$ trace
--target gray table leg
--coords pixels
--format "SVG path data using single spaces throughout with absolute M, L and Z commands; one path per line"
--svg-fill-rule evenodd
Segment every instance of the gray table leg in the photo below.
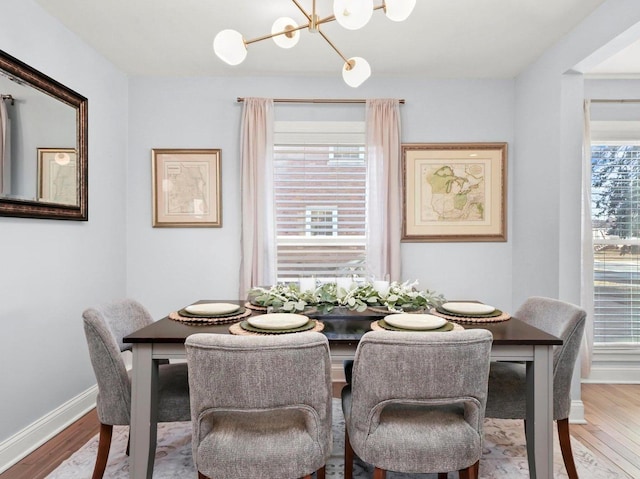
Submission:
M 129 462 L 131 479 L 151 479 L 152 477 L 156 445 L 157 425 L 157 404 L 156 395 L 152 393 L 157 390 L 158 368 L 157 361 L 152 360 L 152 344 L 139 343 L 133 345 L 133 363 L 130 438 L 130 453 Z
M 527 362 L 527 412 L 526 435 L 528 459 L 531 479 L 553 479 L 553 346 L 534 346 L 534 362 Z

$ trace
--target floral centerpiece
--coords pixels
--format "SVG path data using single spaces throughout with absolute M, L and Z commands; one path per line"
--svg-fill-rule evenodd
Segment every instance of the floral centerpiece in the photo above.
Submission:
M 324 283 L 311 290 L 301 291 L 297 283 L 280 283 L 268 288 L 260 287 L 252 288 L 249 294 L 250 301 L 254 304 L 287 312 L 300 312 L 309 307 L 316 307 L 319 311 L 327 313 L 338 307 L 344 307 L 353 311 L 363 312 L 369 307 L 384 307 L 393 312 L 417 311 L 434 307 L 444 302 L 445 298 L 441 295 L 432 291 L 417 289 L 418 281 L 391 282 L 387 290 L 380 290 L 375 288 L 373 284 L 368 282 L 360 283 L 353 282 L 350 288 L 339 287 L 335 282 Z

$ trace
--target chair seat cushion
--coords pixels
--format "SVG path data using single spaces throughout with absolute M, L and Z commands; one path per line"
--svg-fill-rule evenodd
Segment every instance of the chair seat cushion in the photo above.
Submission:
M 492 362 L 490 366 L 488 389 L 488 396 L 485 417 L 491 418 L 510 419 L 524 419 L 526 415 L 526 367 L 524 363 L 512 362 Z
M 197 448 L 196 463 L 199 471 L 210 477 L 231 479 L 262 478 L 282 479 L 287 478 L 295 478 L 312 473 L 321 467 L 327 459 L 319 442 L 318 431 L 315 426 L 315 420 L 308 411 L 297 409 L 276 409 L 264 411 L 241 411 L 216 412 L 202 420 L 209 423 L 200 427 L 212 429 L 202 440 Z
M 352 443 L 355 452 L 364 460 L 386 470 L 405 472 L 430 473 L 459 470 L 475 463 L 481 455 L 481 436 L 464 420 L 464 411 L 462 406 L 430 406 L 394 404 L 385 407 L 381 414 L 379 426 L 370 432 L 361 448 Z
M 158 414 L 158 422 L 167 422 L 191 421 L 190 404 L 188 392 L 189 391 L 187 363 L 178 363 L 176 364 L 161 364 L 159 368 L 158 389 L 159 393 Z

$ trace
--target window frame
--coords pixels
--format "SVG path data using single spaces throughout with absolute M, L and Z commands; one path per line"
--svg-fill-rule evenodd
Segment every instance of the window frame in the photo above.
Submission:
M 640 147 L 640 121 L 591 121 L 591 152 L 594 146 L 615 146 L 628 145 Z M 640 342 L 596 342 L 594 337 L 594 351 L 593 364 L 596 370 L 600 368 L 610 371 L 616 368 L 621 359 L 621 355 L 625 357 L 624 363 L 628 365 L 633 364 L 640 367 Z M 593 318 L 595 329 L 595 311 L 597 300 L 595 269 L 596 257 L 597 252 L 595 246 L 619 245 L 623 244 L 630 245 L 640 245 L 640 237 L 633 239 L 609 238 L 604 237 L 599 240 L 596 236 L 596 229 L 592 225 L 593 237 L 593 250 L 592 259 L 594 267 L 593 290 L 593 301 L 594 305 Z M 591 175 L 591 184 L 593 188 L 593 169 Z M 592 211 L 591 220 L 595 219 Z M 594 373 L 590 377 L 594 379 Z M 593 190 L 591 195 L 593 201 Z
M 364 257 L 364 267 L 355 268 L 361 274 L 366 275 L 366 206 L 366 197 L 367 183 L 366 166 L 365 121 L 276 121 L 274 125 L 274 170 L 277 166 L 277 149 L 279 145 L 304 144 L 300 141 L 307 138 L 310 144 L 317 144 L 320 136 L 325 133 L 329 138 L 332 131 L 339 132 L 344 144 L 360 144 L 361 148 L 358 158 L 339 155 L 339 151 L 330 154 L 327 165 L 334 167 L 338 164 L 347 167 L 365 167 L 364 182 L 365 180 L 362 220 L 364 234 L 340 235 L 340 206 L 330 201 L 323 204 L 305 204 L 304 209 L 304 230 L 302 235 L 286 235 L 278 234 L 279 230 L 276 218 L 276 272 L 278 281 L 293 281 L 297 279 L 288 274 L 283 276 L 277 251 L 282 247 L 318 248 L 323 247 L 339 249 L 343 248 L 348 249 L 343 254 L 349 253 L 348 248 L 362 248 Z M 332 210 L 333 230 L 331 235 L 312 235 L 309 211 L 322 209 Z M 339 271 L 337 267 L 334 277 L 347 272 L 352 266 L 345 262 Z M 332 145 L 339 148 L 341 144 L 327 140 L 327 145 Z M 326 280 L 331 279 L 331 275 L 316 275 Z M 274 197 L 275 218 L 279 213 Z M 354 261 L 359 261 L 361 257 L 356 257 Z M 276 181 L 274 177 L 274 191 Z

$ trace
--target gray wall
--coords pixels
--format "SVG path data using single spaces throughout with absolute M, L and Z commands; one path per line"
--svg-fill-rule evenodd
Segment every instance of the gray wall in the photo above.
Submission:
M 126 295 L 125 215 L 127 136 L 127 78 L 51 18 L 30 0 L 3 0 L 0 18 L 0 48 L 89 98 L 89 222 L 82 222 L 9 218 L 0 217 L 0 323 L 3 329 L 0 338 L 0 443 L 93 385 L 95 381 L 88 358 L 80 315 L 87 305 Z
M 628 99 L 640 99 L 640 79 L 612 80 L 614 79 L 593 79 L 585 81 L 584 93 L 586 98 L 593 99 L 609 99 L 613 100 Z M 640 102 L 626 103 L 597 103 L 595 102 L 591 104 L 591 120 L 596 121 L 640 121 Z
M 513 146 L 514 81 L 510 80 L 423 80 L 374 78 L 356 92 L 343 84 L 341 78 L 202 78 L 180 79 L 133 78 L 130 83 L 130 124 L 128 178 L 129 183 L 127 241 L 129 294 L 142 300 L 158 318 L 171 310 L 199 299 L 229 299 L 237 296 L 240 255 L 239 129 L 242 106 L 235 101 L 237 97 L 255 96 L 278 97 L 326 97 L 329 91 L 332 97 L 392 97 L 401 93 L 406 102 L 401 108 L 402 139 L 405 143 L 506 141 Z M 222 148 L 223 228 L 151 228 L 151 177 L 150 160 L 152 148 L 206 148 Z M 435 289 L 450 298 L 476 298 L 511 310 L 511 242 L 495 243 L 405 243 L 402 247 L 404 277 L 395 279 L 417 279 L 423 288 Z M 275 115 L 277 120 L 330 118 L 342 120 L 364 119 L 364 105 L 300 105 L 276 104 Z M 485 281 L 489 272 L 493 280 Z M 512 155 L 508 162 L 518 161 Z
M 540 294 L 580 303 L 581 283 L 580 235 L 582 151 L 582 103 L 584 96 L 584 81 L 579 71 L 596 64 L 640 37 L 640 2 L 633 0 L 610 0 L 604 3 L 568 35 L 551 48 L 516 79 L 516 140 L 512 207 L 515 212 L 513 224 L 513 302 L 518 305 L 530 294 Z

